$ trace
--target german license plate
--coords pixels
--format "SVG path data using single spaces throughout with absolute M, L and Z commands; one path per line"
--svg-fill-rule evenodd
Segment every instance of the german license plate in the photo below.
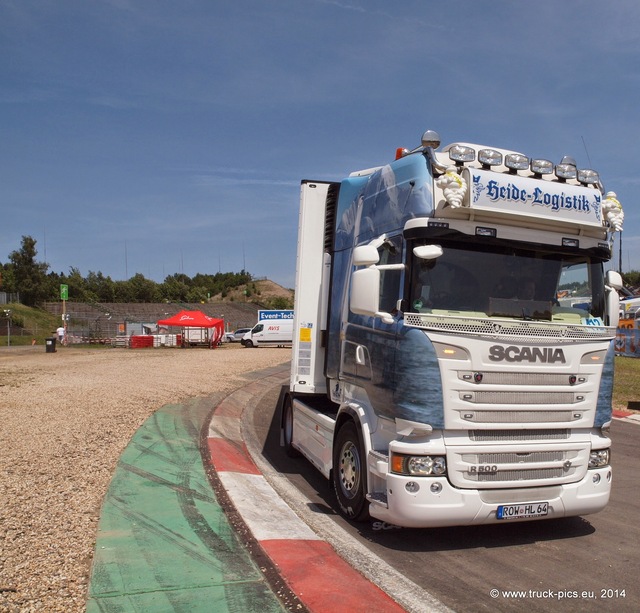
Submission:
M 502 505 L 498 506 L 496 515 L 498 519 L 515 519 L 530 518 L 546 516 L 548 513 L 548 502 L 536 502 L 532 503 L 525 503 L 510 505 Z

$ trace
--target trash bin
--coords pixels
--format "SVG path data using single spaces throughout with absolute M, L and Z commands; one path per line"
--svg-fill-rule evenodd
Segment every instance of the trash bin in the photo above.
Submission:
M 54 337 L 49 337 L 51 338 L 46 338 L 45 345 L 46 349 L 46 353 L 51 353 L 56 352 L 56 338 Z

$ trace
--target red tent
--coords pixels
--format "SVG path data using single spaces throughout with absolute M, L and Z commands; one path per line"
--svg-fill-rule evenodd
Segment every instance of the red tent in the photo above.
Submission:
M 224 333 L 224 320 L 210 317 L 200 311 L 188 311 L 184 310 L 169 318 L 158 321 L 158 326 L 190 327 L 195 328 L 205 328 L 210 329 L 209 334 L 209 342 L 211 346 L 215 346 L 222 337 Z

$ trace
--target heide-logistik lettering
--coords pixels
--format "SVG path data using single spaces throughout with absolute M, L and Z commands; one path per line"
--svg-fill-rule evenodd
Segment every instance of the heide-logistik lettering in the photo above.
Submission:
M 526 189 L 521 189 L 511 183 L 505 185 L 501 185 L 496 181 L 492 180 L 487 183 L 487 196 L 494 201 L 500 200 L 525 203 L 529 201 L 534 205 L 539 205 L 549 207 L 553 210 L 566 209 L 570 209 L 587 213 L 591 211 L 591 205 L 586 195 L 568 195 L 563 192 L 560 194 L 550 194 L 538 188 L 533 189 L 533 193 L 529 193 Z M 598 200 L 597 196 L 594 197 Z

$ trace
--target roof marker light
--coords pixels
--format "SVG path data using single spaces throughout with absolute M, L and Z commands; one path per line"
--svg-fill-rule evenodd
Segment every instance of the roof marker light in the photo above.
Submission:
M 579 239 L 569 238 L 562 237 L 562 245 L 563 247 L 567 247 L 578 248 L 579 246 Z
M 521 170 L 525 170 L 529 168 L 529 158 L 521 154 L 512 153 L 505 156 L 505 164 L 510 170 L 514 171 Z
M 397 160 L 405 156 L 409 153 L 409 150 L 401 147 L 396 149 L 395 160 Z
M 494 237 L 494 239 L 497 235 L 497 232 L 495 228 L 486 227 L 482 227 L 478 226 L 475 230 L 475 234 L 478 236 Z

